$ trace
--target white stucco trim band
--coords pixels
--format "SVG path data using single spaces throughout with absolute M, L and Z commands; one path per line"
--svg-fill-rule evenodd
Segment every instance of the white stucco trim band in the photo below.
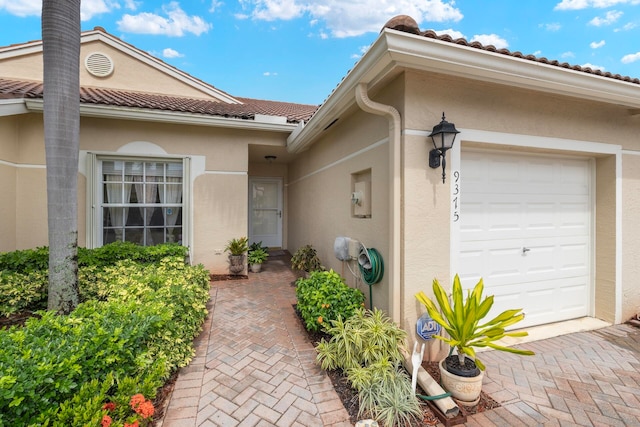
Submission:
M 372 144 L 362 149 L 352 153 L 335 161 L 328 164 L 320 168 L 314 170 L 300 177 L 285 184 L 285 188 L 303 181 L 315 175 L 325 171 L 334 167 L 349 160 L 357 157 L 384 144 L 388 143 L 388 138 L 385 138 Z
M 125 107 L 80 104 L 80 114 L 84 117 L 91 117 L 155 122 L 228 128 L 290 133 L 296 128 L 298 124 L 288 123 L 273 123 L 269 121 L 261 121 L 196 114 L 178 112 Z M 31 99 L 25 101 L 28 111 L 43 112 L 43 99 Z
M 26 164 L 22 164 L 10 162 L 8 161 L 0 160 L 0 165 L 2 165 L 16 168 L 21 169 L 19 168 L 30 169 L 46 169 L 46 165 Z
M 620 323 L 622 319 L 622 231 L 622 157 L 624 153 L 621 145 L 604 143 L 525 135 L 469 129 L 459 129 L 460 133 L 457 140 L 461 143 L 456 143 L 451 151 L 451 170 L 459 170 L 460 166 L 461 146 L 463 142 L 472 142 L 492 145 L 498 148 L 508 146 L 542 150 L 547 154 L 560 154 L 564 152 L 570 152 L 594 155 L 615 155 L 616 168 L 615 173 L 615 189 L 616 197 L 615 216 L 616 220 L 615 231 L 615 246 L 616 250 L 615 269 L 615 304 L 614 323 Z M 459 242 L 459 226 L 452 224 L 450 248 L 450 263 L 453 272 L 457 269 Z M 408 130 L 404 133 L 417 135 L 426 134 L 426 132 L 413 130 Z

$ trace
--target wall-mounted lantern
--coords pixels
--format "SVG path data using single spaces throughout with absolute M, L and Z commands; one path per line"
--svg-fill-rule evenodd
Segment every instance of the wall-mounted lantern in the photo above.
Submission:
M 429 166 L 432 168 L 439 168 L 442 164 L 442 175 L 443 183 L 445 183 L 446 151 L 452 148 L 457 134 L 460 133 L 455 127 L 455 125 L 446 121 L 444 111 L 440 123 L 433 127 L 432 133 L 429 135 L 432 139 L 434 147 L 429 153 Z

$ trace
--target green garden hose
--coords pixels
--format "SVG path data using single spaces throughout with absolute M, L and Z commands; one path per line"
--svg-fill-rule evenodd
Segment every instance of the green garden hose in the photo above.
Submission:
M 365 283 L 369 285 L 370 300 L 370 309 L 373 309 L 372 296 L 372 291 L 371 286 L 381 281 L 384 274 L 384 267 L 383 260 L 379 252 L 374 247 L 366 249 L 370 263 L 370 266 L 365 267 L 363 263 L 359 263 L 359 266 L 362 278 Z
M 438 395 L 430 396 L 423 395 L 417 394 L 416 396 L 423 400 L 428 401 L 438 400 L 444 398 L 452 396 L 450 392 L 446 392 L 446 393 Z

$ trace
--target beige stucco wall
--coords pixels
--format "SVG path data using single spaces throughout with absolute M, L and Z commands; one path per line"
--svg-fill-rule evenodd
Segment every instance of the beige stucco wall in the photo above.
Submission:
M 615 232 L 616 220 L 615 197 L 616 199 L 615 186 L 616 176 L 615 171 L 616 161 L 614 156 L 607 156 L 596 159 L 596 199 L 595 222 L 595 316 L 606 321 L 615 322 L 616 274 L 616 236 Z
M 622 163 L 623 172 L 622 176 L 623 182 L 622 190 L 624 201 L 624 208 L 622 212 L 622 226 L 623 230 L 622 241 L 622 276 L 623 280 L 622 293 L 622 319 L 626 320 L 640 313 L 640 284 L 637 280 L 640 276 L 640 222 L 638 218 L 640 211 L 640 152 L 634 152 L 623 156 Z
M 16 206 L 17 154 L 18 148 L 17 131 L 18 127 L 14 119 L 7 117 L 0 117 L 0 194 L 5 202 L 0 203 L 0 252 L 14 250 L 16 243 Z
M 343 236 L 359 240 L 367 246 L 377 248 L 386 263 L 389 259 L 389 195 L 388 142 L 384 142 L 369 151 L 365 148 L 388 138 L 388 121 L 381 117 L 358 112 L 350 116 L 343 117 L 327 131 L 321 140 L 299 156 L 290 166 L 287 191 L 289 200 L 289 232 L 288 247 L 291 252 L 307 244 L 313 245 L 325 267 L 333 269 L 344 277 L 349 285 L 361 289 L 368 297 L 369 291 L 368 285 L 356 281 L 345 264 L 334 256 L 333 247 L 336 237 Z M 372 218 L 353 218 L 351 212 L 352 174 L 371 169 L 371 188 Z M 373 285 L 373 303 L 377 307 L 388 311 L 389 297 L 389 266 L 385 263 L 385 274 L 381 283 Z M 351 261 L 351 269 L 357 269 L 357 263 Z

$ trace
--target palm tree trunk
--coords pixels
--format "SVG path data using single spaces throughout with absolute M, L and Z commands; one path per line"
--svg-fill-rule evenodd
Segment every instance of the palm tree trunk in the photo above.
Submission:
M 47 173 L 48 224 L 49 248 L 49 276 L 48 309 L 65 314 L 73 310 L 78 304 L 77 263 L 77 236 L 78 230 L 77 185 L 79 147 L 79 102 L 80 0 L 44 0 L 42 12 L 44 107 L 44 125 Z

